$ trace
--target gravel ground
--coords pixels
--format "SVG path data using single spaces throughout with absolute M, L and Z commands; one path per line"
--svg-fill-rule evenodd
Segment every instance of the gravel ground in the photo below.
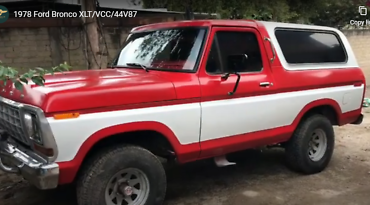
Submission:
M 278 149 L 271 149 L 260 151 L 252 150 L 230 155 L 229 159 L 237 162 L 236 166 L 217 168 L 210 159 L 173 168 L 168 171 L 168 189 L 166 205 L 243 205 L 247 204 L 260 205 L 296 205 L 300 204 L 309 205 L 370 205 L 370 108 L 364 109 L 365 119 L 362 125 L 348 125 L 335 128 L 336 136 L 336 146 L 332 161 L 324 172 L 314 175 L 307 176 L 294 173 L 285 167 L 283 161 L 283 151 Z M 74 189 L 67 187 L 49 191 L 40 191 L 30 186 L 18 177 L 0 172 L 0 205 L 75 205 Z

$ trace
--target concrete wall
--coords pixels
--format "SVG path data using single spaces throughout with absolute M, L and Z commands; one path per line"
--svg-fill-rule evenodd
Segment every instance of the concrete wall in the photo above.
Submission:
M 347 37 L 351 45 L 351 46 L 355 53 L 358 62 L 360 66 L 363 70 L 367 80 L 367 85 L 370 85 L 370 30 L 346 30 L 348 31 L 343 31 L 343 32 Z
M 6 65 L 18 68 L 21 72 L 30 68 L 38 67 L 47 68 L 57 65 L 66 61 L 71 66 L 73 70 L 87 69 L 86 48 L 90 47 L 89 41 L 85 37 L 85 31 L 81 26 L 59 27 L 13 28 L 1 28 L 0 24 L 0 60 Z M 106 67 L 107 62 L 114 58 L 125 40 L 132 26 L 128 26 L 114 27 L 110 26 L 103 29 L 103 35 L 105 37 L 101 39 L 102 67 Z M 141 20 L 136 19 L 140 26 L 146 22 L 151 23 L 163 21 L 174 21 L 173 17 L 164 17 L 156 19 L 144 18 Z
M 46 68 L 66 61 L 72 66 L 73 70 L 84 69 L 86 68 L 85 48 L 90 45 L 85 40 L 83 33 L 84 31 L 78 28 L 36 28 L 34 29 L 0 29 L 0 60 L 5 64 L 10 66 L 19 68 L 22 70 L 35 67 L 41 67 Z M 112 59 L 114 57 L 121 46 L 123 41 L 125 40 L 130 29 L 126 28 L 122 29 L 110 28 L 106 28 L 104 32 L 108 50 L 105 50 L 105 43 L 102 42 L 103 52 L 109 54 L 108 56 L 102 56 L 103 61 L 107 62 L 108 58 Z
M 56 27 L 50 28 L 20 28 L 0 29 L 0 60 L 7 65 L 14 67 L 18 67 L 22 70 L 38 66 L 41 67 L 50 67 L 66 60 L 71 65 L 73 69 L 85 69 L 86 65 L 85 54 L 84 50 L 87 45 L 83 36 L 83 30 L 77 27 L 62 28 Z M 363 69 L 368 81 L 367 85 L 370 85 L 370 30 L 352 30 L 350 31 L 344 31 L 350 42 L 360 65 Z M 103 56 L 104 61 L 106 62 L 115 56 L 126 38 L 130 28 L 113 28 L 111 27 L 104 30 L 105 37 L 108 48 L 108 52 L 109 56 Z

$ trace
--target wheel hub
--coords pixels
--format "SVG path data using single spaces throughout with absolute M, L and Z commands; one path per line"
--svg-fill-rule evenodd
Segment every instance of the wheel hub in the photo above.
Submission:
M 326 151 L 327 147 L 327 140 L 325 132 L 321 129 L 316 129 L 312 134 L 311 139 L 308 145 L 308 152 L 309 158 L 313 161 L 319 161 L 324 155 Z
M 109 181 L 105 191 L 105 200 L 107 205 L 120 205 L 124 204 L 127 205 L 140 205 L 145 204 L 149 196 L 150 190 L 149 181 L 146 175 L 140 170 L 133 168 L 129 168 L 122 170 L 115 174 Z
M 124 196 L 131 196 L 133 193 L 133 187 L 132 187 L 125 183 L 124 183 L 120 185 L 119 184 L 118 193 Z

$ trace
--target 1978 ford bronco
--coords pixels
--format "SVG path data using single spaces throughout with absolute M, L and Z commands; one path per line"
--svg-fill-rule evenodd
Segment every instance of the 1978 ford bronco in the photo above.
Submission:
M 307 174 L 317 173 L 325 169 L 331 159 L 335 142 L 333 125 L 361 124 L 363 116 L 361 112 L 366 82 L 349 43 L 343 33 L 333 28 L 305 25 L 242 20 L 198 20 L 161 23 L 133 28 L 122 49 L 110 68 L 102 70 L 74 71 L 47 76 L 45 86 L 26 85 L 22 93 L 9 84 L 1 92 L 0 117 L 1 139 L 1 157 L 0 166 L 4 172 L 20 174 L 40 189 L 51 189 L 61 185 L 76 182 L 79 205 L 127 204 L 144 205 L 162 204 L 166 191 L 166 174 L 159 157 L 174 161 L 180 164 L 213 157 L 218 167 L 231 164 L 224 156 L 229 153 L 262 146 L 278 144 L 285 148 L 287 165 L 297 171 Z

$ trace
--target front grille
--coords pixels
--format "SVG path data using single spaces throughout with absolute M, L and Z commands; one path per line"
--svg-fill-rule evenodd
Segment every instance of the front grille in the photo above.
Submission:
M 16 140 L 26 145 L 30 145 L 28 139 L 25 134 L 24 129 L 22 125 L 21 118 L 20 109 L 11 105 L 7 104 L 3 102 L 0 102 L 0 129 L 1 129 L 5 130 L 8 134 Z

